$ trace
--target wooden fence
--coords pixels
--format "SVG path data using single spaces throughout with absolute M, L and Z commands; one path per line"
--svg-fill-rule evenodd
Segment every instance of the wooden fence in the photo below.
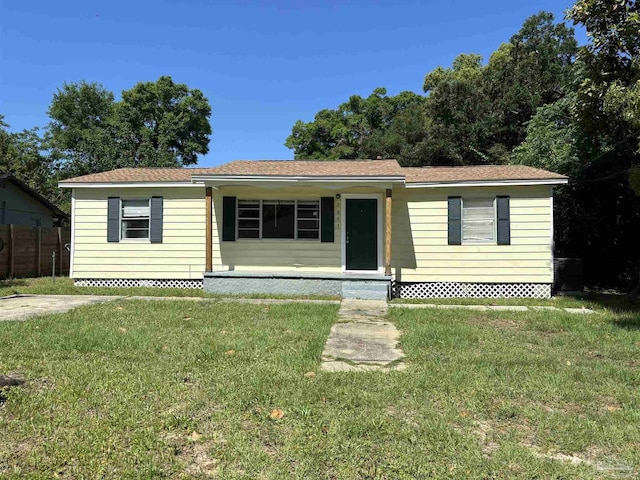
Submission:
M 70 243 L 70 228 L 54 227 L 37 227 L 18 225 L 0 225 L 0 279 L 7 278 L 33 277 L 48 276 L 52 274 L 53 260 L 53 255 L 55 251 L 55 269 L 56 275 L 68 275 L 69 271 L 70 254 L 65 245 Z

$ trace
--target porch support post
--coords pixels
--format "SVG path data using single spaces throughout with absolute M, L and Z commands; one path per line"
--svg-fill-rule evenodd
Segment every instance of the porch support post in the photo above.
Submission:
M 384 257 L 385 275 L 390 276 L 391 274 L 391 256 L 392 234 L 392 189 L 386 189 L 385 218 L 385 242 Z
M 205 267 L 206 272 L 212 272 L 212 188 L 207 186 L 205 190 L 206 194 L 206 269 Z

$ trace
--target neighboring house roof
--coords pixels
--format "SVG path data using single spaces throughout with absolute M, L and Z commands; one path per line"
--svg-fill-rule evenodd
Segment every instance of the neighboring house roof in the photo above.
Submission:
M 41 195 L 30 187 L 18 179 L 13 174 L 0 173 L 0 181 L 9 181 L 16 187 L 40 203 L 45 207 L 52 212 L 52 216 L 56 218 L 68 218 L 67 214 L 61 210 L 55 205 Z
M 428 185 L 482 182 L 507 182 L 511 181 L 565 183 L 568 177 L 548 171 L 521 165 L 499 165 L 456 167 L 401 167 L 396 160 L 340 160 L 336 161 L 308 160 L 303 161 L 293 160 L 240 160 L 209 168 L 125 168 L 72 178 L 61 182 L 61 186 L 72 187 L 87 184 L 128 184 L 151 183 L 190 183 L 194 180 L 253 178 L 261 178 L 267 181 L 271 178 L 286 179 L 320 178 L 330 180 L 334 178 L 346 179 L 350 178 L 359 179 L 373 178 L 405 181 L 407 184 Z

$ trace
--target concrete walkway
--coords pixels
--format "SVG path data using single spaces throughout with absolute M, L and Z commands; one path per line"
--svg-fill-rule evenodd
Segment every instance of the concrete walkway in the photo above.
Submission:
M 386 319 L 387 309 L 387 301 L 353 300 L 342 300 L 338 316 L 338 322 L 333 325 L 322 355 L 321 370 L 332 372 L 347 371 L 379 371 L 402 370 L 406 366 L 402 361 L 404 355 L 399 345 L 399 332 L 394 325 Z
M 173 301 L 223 302 L 227 303 L 234 302 L 252 304 L 277 304 L 300 303 L 325 304 L 339 304 L 339 300 L 291 299 L 260 299 L 227 297 L 223 298 L 215 297 L 195 297 L 129 296 L 72 295 L 60 295 L 20 294 L 0 298 L 0 321 L 17 320 L 25 320 L 29 318 L 48 314 L 63 313 L 80 306 L 119 300 Z
M 564 311 L 568 313 L 581 314 L 595 314 L 600 312 L 586 308 L 562 308 L 551 306 L 531 306 L 505 305 L 500 306 L 470 305 L 439 304 L 421 303 L 392 303 L 388 306 L 395 308 L 428 309 L 460 309 L 480 311 L 503 311 L 520 312 L 532 310 L 533 311 Z
M 64 313 L 79 306 L 114 301 L 123 297 L 115 296 L 77 295 L 16 295 L 7 297 L 0 298 L 0 321 L 13 320 L 25 320 L 31 317 L 57 313 Z

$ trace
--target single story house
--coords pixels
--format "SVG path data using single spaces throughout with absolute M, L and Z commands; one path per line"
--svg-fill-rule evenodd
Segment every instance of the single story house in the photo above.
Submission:
M 342 161 L 235 161 L 212 168 L 127 168 L 72 178 L 59 183 L 72 191 L 71 275 L 77 285 L 186 287 L 227 294 L 255 293 L 340 295 L 351 298 L 424 297 L 550 297 L 553 280 L 553 187 L 569 181 L 564 175 L 520 165 L 405 168 L 393 160 L 348 160 Z
M 34 190 L 11 174 L 5 173 L 0 173 L 0 225 L 20 225 L 50 227 L 61 225 L 68 217 L 65 213 Z

